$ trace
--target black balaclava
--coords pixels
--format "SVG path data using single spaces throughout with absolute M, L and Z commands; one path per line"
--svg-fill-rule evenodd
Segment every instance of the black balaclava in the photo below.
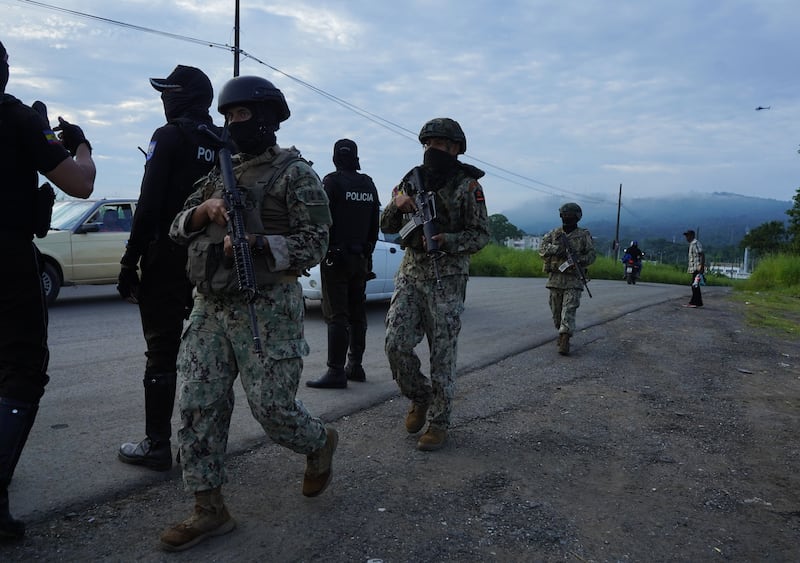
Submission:
M 436 175 L 444 175 L 448 173 L 457 166 L 457 157 L 445 151 L 431 147 L 426 149 L 423 156 L 423 165 Z
M 167 78 L 162 79 L 150 78 L 151 84 L 156 90 L 160 91 L 166 117 L 168 122 L 182 117 L 203 120 L 208 116 L 208 110 L 213 99 L 213 88 L 209 79 L 200 69 L 179 64 Z
M 423 158 L 423 170 L 426 172 L 425 177 L 425 184 L 428 189 L 437 190 L 445 185 L 448 179 L 458 166 L 458 161 L 456 156 L 442 150 L 434 148 L 428 148 L 424 151 Z
M 9 74 L 8 55 L 6 50 L 1 41 L 0 44 L 0 93 L 4 93 L 7 84 L 9 79 Z
M 275 133 L 279 128 L 279 122 L 272 105 L 259 103 L 251 104 L 241 104 L 252 112 L 252 117 L 248 120 L 227 124 L 230 135 L 240 152 L 252 155 L 259 155 L 277 143 Z
M 360 164 L 357 151 L 357 146 L 354 141 L 347 139 L 341 139 L 335 142 L 332 160 L 337 170 L 355 171 L 360 170 Z
M 562 224 L 562 228 L 565 232 L 569 233 L 573 231 L 577 228 L 578 222 L 577 215 L 573 214 L 561 214 Z

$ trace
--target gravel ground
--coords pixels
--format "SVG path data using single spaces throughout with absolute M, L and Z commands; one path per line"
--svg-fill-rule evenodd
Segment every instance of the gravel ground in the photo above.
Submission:
M 188 516 L 192 498 L 181 490 L 177 469 L 172 480 L 116 498 L 70 507 L 49 520 L 31 523 L 25 540 L 0 546 L 1 561 L 332 561 L 340 562 L 627 561 L 797 561 L 800 556 L 800 448 L 797 437 L 800 417 L 800 350 L 797 339 L 747 327 L 743 322 L 743 305 L 721 297 L 696 310 L 681 308 L 682 300 L 647 308 L 575 335 L 571 357 L 558 356 L 554 342 L 460 377 L 454 423 L 447 447 L 436 453 L 417 452 L 416 437 L 406 434 L 403 423 L 407 402 L 399 398 L 332 422 L 340 431 L 333 484 L 322 496 L 309 500 L 300 494 L 304 458 L 268 443 L 228 460 L 230 482 L 223 491 L 238 529 L 179 554 L 165 554 L 156 545 L 161 529 Z

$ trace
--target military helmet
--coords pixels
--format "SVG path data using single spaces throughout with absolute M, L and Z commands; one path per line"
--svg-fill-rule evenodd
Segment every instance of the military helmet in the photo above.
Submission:
M 578 221 L 580 221 L 582 217 L 582 209 L 578 204 L 573 202 L 569 202 L 562 205 L 559 209 L 559 214 L 562 218 L 565 215 L 572 215 L 576 216 Z
M 271 104 L 280 123 L 289 118 L 290 112 L 283 93 L 269 81 L 263 78 L 255 76 L 238 76 L 228 81 L 220 92 L 218 102 L 218 111 L 224 115 L 227 109 L 235 105 L 243 105 L 257 103 Z
M 436 137 L 448 139 L 460 144 L 460 150 L 458 154 L 465 153 L 467 145 L 466 138 L 464 133 L 458 122 L 449 118 L 434 118 L 424 124 L 419 134 L 419 140 L 423 145 L 426 139 Z

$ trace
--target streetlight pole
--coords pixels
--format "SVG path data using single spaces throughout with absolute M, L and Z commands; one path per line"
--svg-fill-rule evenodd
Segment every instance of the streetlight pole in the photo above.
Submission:
M 619 189 L 618 204 L 616 226 L 616 231 L 614 245 L 615 257 L 615 261 L 619 261 L 620 242 L 619 238 L 620 218 L 621 198 L 622 188 L 622 184 L 620 184 Z
M 239 65 L 240 43 L 239 37 L 240 25 L 240 4 L 239 0 L 235 0 L 235 12 L 234 35 L 234 57 L 233 76 L 235 77 L 239 76 Z

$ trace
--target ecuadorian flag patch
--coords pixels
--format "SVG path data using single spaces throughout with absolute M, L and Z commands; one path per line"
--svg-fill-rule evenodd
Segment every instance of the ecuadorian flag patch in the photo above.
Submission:
M 51 129 L 43 130 L 43 134 L 47 142 L 47 143 L 51 145 L 60 143 L 60 142 L 56 135 Z

